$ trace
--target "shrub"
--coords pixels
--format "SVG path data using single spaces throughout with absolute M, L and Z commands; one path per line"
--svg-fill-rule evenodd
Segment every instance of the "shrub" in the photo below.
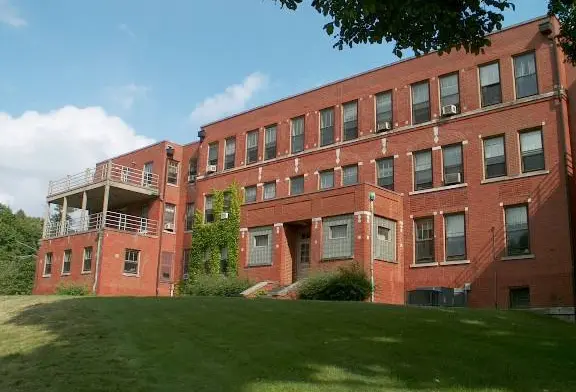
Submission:
M 236 277 L 219 275 L 201 275 L 191 281 L 185 281 L 179 288 L 179 295 L 200 296 L 210 296 L 233 297 L 240 296 L 240 293 L 250 287 L 251 283 L 247 280 Z
M 90 291 L 89 288 L 83 285 L 67 284 L 59 284 L 56 289 L 56 295 L 77 296 L 83 296 L 90 295 Z
M 345 301 L 364 301 L 370 296 L 371 290 L 371 284 L 365 272 L 356 264 L 340 267 L 337 271 L 321 273 L 304 279 L 298 288 L 298 298 L 308 300 Z

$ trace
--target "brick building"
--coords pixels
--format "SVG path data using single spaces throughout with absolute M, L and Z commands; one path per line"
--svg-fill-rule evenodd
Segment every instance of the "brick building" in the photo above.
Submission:
M 211 214 L 213 189 L 223 189 L 235 179 L 243 188 L 245 199 L 241 214 L 239 274 L 255 282 L 270 281 L 284 287 L 317 270 L 334 268 L 355 260 L 369 272 L 372 258 L 377 302 L 403 304 L 415 289 L 446 287 L 465 294 L 469 306 L 486 307 L 493 306 L 572 307 L 575 300 L 572 215 L 574 206 L 571 152 L 574 144 L 570 129 L 576 126 L 570 113 L 575 101 L 574 68 L 564 62 L 563 54 L 551 39 L 558 28 L 556 20 L 541 18 L 492 34 L 492 46 L 479 56 L 456 52 L 404 60 L 202 126 L 199 141 L 183 146 L 165 141 L 98 164 L 94 169 L 51 183 L 47 203 L 82 209 L 81 214 L 46 225 L 38 262 L 35 293 L 50 293 L 62 281 L 86 282 L 100 295 L 169 295 L 173 284 L 183 277 L 194 208 L 206 212 L 209 219 L 221 219 Z M 370 195 L 375 195 L 372 211 Z

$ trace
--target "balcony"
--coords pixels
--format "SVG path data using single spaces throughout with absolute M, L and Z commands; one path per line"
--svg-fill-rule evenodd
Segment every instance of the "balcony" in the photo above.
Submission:
M 87 169 L 82 172 L 67 176 L 57 180 L 49 182 L 48 197 L 49 199 L 58 195 L 76 190 L 89 188 L 91 189 L 101 185 L 107 181 L 126 189 L 139 189 L 152 192 L 157 194 L 159 187 L 159 176 L 154 173 L 145 171 L 131 167 L 124 166 L 110 162 L 99 165 L 94 169 Z
M 145 236 L 156 236 L 158 232 L 158 221 L 116 212 L 109 211 L 106 216 L 105 224 L 103 221 L 103 215 L 101 212 L 76 218 L 68 218 L 62 226 L 60 222 L 50 222 L 46 224 L 45 231 L 43 237 L 45 239 L 84 233 L 90 231 L 100 230 L 104 225 L 104 229 L 118 230 L 124 232 Z

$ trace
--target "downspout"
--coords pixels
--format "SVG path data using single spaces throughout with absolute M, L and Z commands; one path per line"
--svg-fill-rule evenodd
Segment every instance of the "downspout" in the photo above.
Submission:
M 159 198 L 161 203 L 160 216 L 159 220 L 160 224 L 158 229 L 159 231 L 159 242 L 158 247 L 157 266 L 157 270 L 155 288 L 155 294 L 158 298 L 159 294 L 159 282 L 161 262 L 162 246 L 163 239 L 164 233 L 164 224 L 165 202 L 166 182 L 167 158 L 165 155 L 165 147 L 163 151 L 164 152 L 162 166 L 162 176 L 159 175 L 159 181 L 162 180 L 162 191 Z
M 570 247 L 573 272 L 573 277 L 572 281 L 573 287 L 573 306 L 576 311 L 576 260 L 574 256 L 574 251 L 575 239 L 573 223 L 574 203 L 572 196 L 572 189 L 573 183 L 570 183 L 567 168 L 570 163 L 567 156 L 566 135 L 570 138 L 570 131 L 567 127 L 565 120 L 564 89 L 561 84 L 560 75 L 560 66 L 557 52 L 558 48 L 555 37 L 548 35 L 548 39 L 552 42 L 553 62 L 553 81 L 555 86 L 556 94 L 560 107 L 560 126 L 563 133 L 561 139 L 562 150 L 564 161 L 562 168 L 566 186 L 566 195 L 570 211 L 568 217 L 570 240 Z M 573 176 L 574 174 L 574 168 L 572 167 Z

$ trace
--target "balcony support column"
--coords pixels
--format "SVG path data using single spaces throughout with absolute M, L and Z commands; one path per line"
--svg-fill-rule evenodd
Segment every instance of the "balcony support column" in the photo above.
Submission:
M 82 213 L 82 220 L 81 218 L 82 224 L 82 228 L 83 230 L 87 230 L 88 226 L 88 220 L 87 222 L 88 214 L 86 209 L 87 205 L 87 194 L 85 190 L 82 195 L 82 203 L 81 207 Z
M 67 230 L 66 231 L 67 215 L 68 205 L 67 196 L 64 196 L 63 201 L 62 210 L 61 208 L 60 227 L 60 235 L 65 235 Z
M 50 204 L 48 201 L 45 206 L 44 220 L 43 225 L 43 232 L 42 238 L 46 238 L 47 236 L 47 231 L 50 220 Z

